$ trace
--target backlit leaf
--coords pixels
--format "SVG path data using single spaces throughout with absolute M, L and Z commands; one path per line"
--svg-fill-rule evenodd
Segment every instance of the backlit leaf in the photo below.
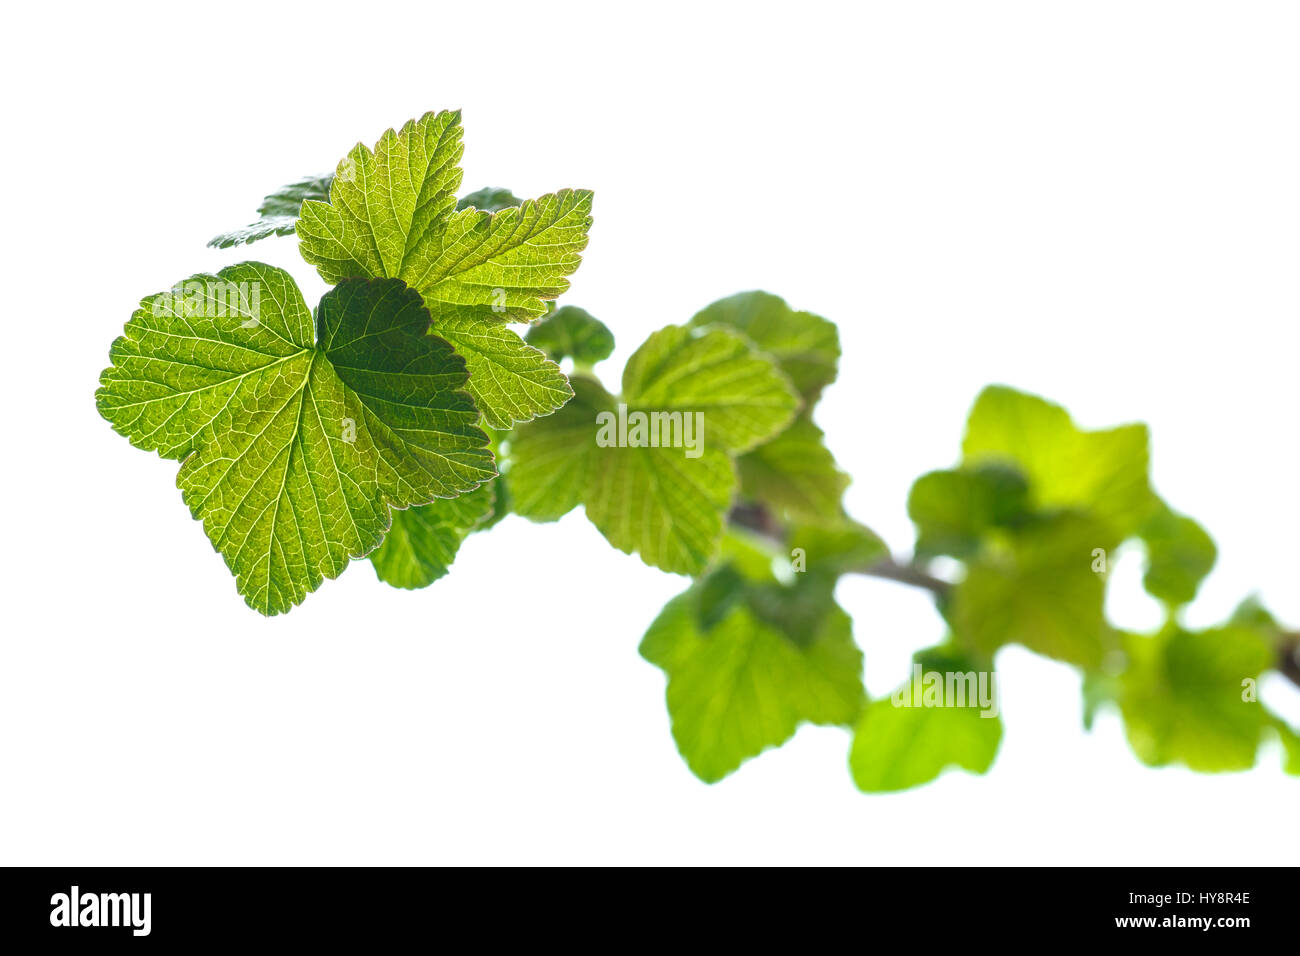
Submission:
M 112 349 L 96 400 L 102 415 L 135 444 L 183 460 L 178 478 L 183 497 L 236 577 L 237 588 L 251 606 L 265 614 L 283 612 L 379 544 L 391 521 L 390 511 L 468 492 L 495 474 L 486 435 L 475 426 L 479 415 L 465 391 L 465 363 L 446 342 L 427 334 L 430 316 L 415 293 L 396 281 L 350 281 L 323 296 L 315 322 L 292 279 L 279 269 L 247 262 L 212 276 L 195 276 L 181 287 L 195 294 L 165 293 L 145 299 Z M 242 283 L 258 297 L 238 296 L 240 307 L 230 310 L 228 290 Z
M 713 329 L 702 332 L 683 326 L 669 326 L 654 333 L 631 356 L 624 370 L 622 399 L 632 408 L 702 413 L 707 443 L 735 453 L 744 452 L 776 435 L 792 421 L 800 403 L 785 376 L 765 357 L 755 352 L 745 339 L 725 329 Z
M 447 573 L 464 538 L 492 513 L 495 494 L 494 482 L 489 482 L 472 491 L 454 498 L 438 499 L 431 503 L 394 512 L 392 524 L 382 543 L 369 557 L 380 579 L 393 586 L 406 589 L 424 588 Z
M 557 362 L 570 357 L 578 367 L 589 367 L 609 357 L 615 346 L 613 334 L 604 324 L 582 309 L 572 306 L 563 306 L 553 311 L 529 330 L 525 338 L 529 344 L 540 349 Z
M 1157 504 L 1148 482 L 1148 432 L 1145 425 L 1136 424 L 1098 431 L 1078 430 L 1064 409 L 1045 400 L 1000 386 L 991 386 L 980 394 L 970 414 L 962 452 L 966 464 L 1002 463 L 1019 469 L 1028 480 L 1032 505 L 1037 511 L 1064 508 L 1087 510 L 1109 525 L 1120 540 L 1134 534 Z
M 721 325 L 733 328 L 743 333 L 763 351 L 773 356 L 807 402 L 812 404 L 824 388 L 835 380 L 840 354 L 838 331 L 833 323 L 812 313 L 793 310 L 780 297 L 764 292 L 754 291 L 736 294 L 713 303 L 694 316 L 690 323 L 695 326 Z
M 849 617 L 837 608 L 827 615 L 820 632 L 802 645 L 757 620 L 744 606 L 734 607 L 706 634 L 697 627 L 693 598 L 687 593 L 671 601 L 648 630 L 641 644 L 641 656 L 665 670 L 668 678 L 667 698 L 674 740 L 692 772 L 707 782 L 716 782 L 735 770 L 747 759 L 790 738 L 801 723 L 848 725 L 857 717 L 864 696 L 861 681 L 862 656 L 853 642 Z

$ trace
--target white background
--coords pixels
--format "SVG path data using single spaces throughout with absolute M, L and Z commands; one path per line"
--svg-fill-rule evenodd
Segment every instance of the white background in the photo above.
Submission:
M 1216 534 L 1222 560 L 1189 619 L 1213 623 L 1253 589 L 1292 626 L 1300 624 L 1296 329 L 1300 240 L 1300 18 L 1286 3 L 802 3 L 773 5 L 470 4 L 324 4 L 19 5 L 6 13 L 4 152 L 4 631 L 0 662 L 0 862 L 49 864 L 562 862 L 1159 863 L 1295 862 L 1297 785 L 1271 748 L 1253 773 L 1212 778 L 1139 767 L 1112 716 L 1084 735 L 1075 673 L 1016 649 L 1000 655 L 1006 740 L 986 779 L 956 773 L 902 796 L 864 797 L 850 784 L 844 731 L 809 728 L 714 788 L 695 781 L 672 748 L 660 674 L 635 653 L 644 626 L 684 582 L 613 551 L 579 512 L 552 526 L 514 519 L 466 544 L 451 576 L 420 593 L 390 590 L 360 561 L 290 614 L 266 621 L 250 611 L 174 487 L 176 465 L 135 450 L 96 415 L 92 395 L 110 344 L 140 298 L 189 275 L 251 257 L 289 267 L 313 302 L 323 287 L 290 238 L 221 253 L 203 247 L 213 233 L 248 222 L 263 193 L 303 174 L 327 171 L 351 145 L 431 109 L 464 108 L 466 190 L 501 184 L 526 197 L 569 185 L 597 192 L 591 244 L 569 296 L 613 327 L 620 349 L 603 368 L 610 384 L 643 336 L 737 290 L 764 287 L 840 323 L 845 356 L 818 418 L 854 481 L 848 505 L 904 553 L 912 540 L 903 505 L 912 478 L 955 461 L 966 409 L 982 385 L 1003 381 L 1062 401 L 1088 427 L 1141 418 L 1152 424 L 1157 489 Z M 864 579 L 840 588 L 864 648 L 869 689 L 886 693 L 942 627 L 923 595 Z M 1139 591 L 1140 556 L 1128 555 L 1116 575 L 1112 611 L 1123 624 L 1152 625 L 1159 613 Z M 1273 683 L 1265 697 L 1300 723 L 1296 689 Z

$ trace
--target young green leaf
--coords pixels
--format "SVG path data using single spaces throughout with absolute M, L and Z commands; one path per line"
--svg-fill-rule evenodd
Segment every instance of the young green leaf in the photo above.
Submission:
M 1143 582 L 1147 592 L 1173 606 L 1190 603 L 1195 597 L 1202 581 L 1212 570 L 1217 559 L 1217 548 L 1208 533 L 1194 519 L 1175 513 L 1162 503 L 1139 530 L 1147 549 L 1148 563 Z
M 274 235 L 285 236 L 294 234 L 302 202 L 307 199 L 328 201 L 334 173 L 307 177 L 279 189 L 266 197 L 258 210 L 260 218 L 248 226 L 221 234 L 209 241 L 210 247 L 225 248 L 244 243 L 250 243 Z M 461 198 L 455 208 L 462 209 L 473 207 L 493 212 L 507 207 L 519 205 L 521 201 L 505 188 L 484 188 Z
M 694 574 L 702 570 L 716 550 L 735 487 L 734 463 L 721 449 L 705 447 L 698 458 L 687 458 L 679 447 L 603 447 L 594 449 L 585 498 L 587 516 L 615 548 L 626 553 L 639 555 L 646 563 L 673 573 Z
M 746 339 L 726 329 L 695 330 L 685 326 L 669 326 L 651 334 L 630 358 L 623 372 L 623 400 L 631 408 L 702 413 L 706 443 L 739 455 L 778 435 L 792 421 L 801 403 L 784 374 L 766 357 L 754 351 Z
M 609 357 L 615 346 L 614 336 L 608 327 L 584 310 L 573 306 L 564 306 L 555 310 L 529 329 L 525 337 L 529 344 L 542 350 L 557 363 L 570 357 L 578 367 L 590 367 Z
M 500 474 L 485 484 L 492 490 L 492 503 L 488 514 L 472 528 L 472 533 L 481 533 L 494 527 L 512 511 L 512 497 L 508 483 L 504 475 Z M 502 444 L 509 432 L 485 427 L 489 440 L 489 446 L 495 462 L 502 462 Z
M 989 771 L 1002 739 L 1001 718 L 970 698 L 972 689 L 977 695 L 980 671 L 969 661 L 934 648 L 931 653 L 918 655 L 920 675 L 915 674 L 889 697 L 867 704 L 856 726 L 849 759 L 853 780 L 865 792 L 891 792 L 907 789 L 934 780 L 950 767 L 958 767 L 979 775 Z M 965 699 L 956 701 L 938 698 L 933 689 L 936 679 L 942 681 L 946 696 L 950 673 L 954 678 L 951 686 Z
M 555 414 L 515 428 L 509 438 L 507 479 L 516 513 L 533 521 L 555 521 L 583 503 L 589 492 L 590 475 L 595 467 L 597 415 L 613 407 L 616 401 L 597 381 L 587 376 L 575 375 L 571 380 L 575 397 Z
M 430 113 L 405 125 L 400 132 L 387 131 L 372 150 L 358 143 L 340 164 L 331 187 L 329 202 L 304 202 L 297 228 L 304 258 L 316 266 L 327 283 L 354 276 L 386 276 L 400 278 L 433 303 L 482 307 L 485 319 L 527 320 L 545 313 L 544 299 L 553 299 L 568 288 L 566 277 L 577 268 L 590 224 L 591 192 L 566 190 L 493 213 L 470 207 L 456 211 L 455 193 L 463 175 L 457 164 L 463 152 L 459 111 Z
M 913 484 L 908 501 L 908 513 L 918 530 L 915 552 L 919 557 L 949 555 L 960 558 L 970 557 L 978 551 L 987 532 L 994 528 L 1009 526 L 1025 517 L 1028 507 L 1028 484 L 1018 470 L 1003 465 L 989 464 L 964 469 L 929 472 Z
M 811 523 L 836 524 L 843 520 L 842 496 L 850 482 L 849 476 L 839 469 L 832 454 L 825 446 L 823 432 L 805 415 L 801 415 L 787 428 L 774 438 L 737 459 L 742 498 L 763 502 L 781 513 L 787 520 Z
M 888 555 L 888 547 L 878 535 L 865 526 L 851 519 L 847 519 L 834 526 L 816 524 L 797 526 L 791 529 L 787 543 L 789 552 L 798 551 L 808 574 L 837 577 L 842 574 L 854 571 L 860 572 Z
M 457 210 L 476 208 L 490 212 L 496 212 L 506 208 L 520 205 L 522 201 L 508 189 L 497 187 L 486 187 L 461 197 L 457 204 Z
M 250 243 L 275 235 L 284 236 L 293 235 L 302 202 L 307 199 L 322 200 L 328 196 L 332 175 L 306 177 L 294 183 L 284 186 L 265 197 L 258 211 L 260 218 L 250 225 L 217 236 L 208 242 L 209 247 L 226 248 L 243 243 Z
M 518 427 L 511 442 L 509 478 L 517 512 L 534 520 L 553 520 L 584 503 L 588 517 L 614 547 L 670 572 L 694 574 L 704 570 L 717 547 L 737 480 L 730 451 L 742 450 L 777 434 L 791 419 L 799 401 L 775 365 L 737 334 L 721 329 L 700 332 L 672 325 L 651 335 L 630 359 L 624 374 L 624 394 L 617 401 L 587 376 L 574 376 L 576 398 L 558 414 Z
M 431 503 L 394 512 L 392 524 L 382 543 L 369 557 L 380 580 L 396 587 L 407 589 L 424 588 L 447 573 L 463 540 L 492 513 L 495 496 L 494 481 L 481 485 L 475 490 L 454 498 L 438 499 Z
M 351 277 L 398 277 L 413 286 L 404 270 L 415 249 L 441 237 L 456 206 L 455 194 L 463 176 L 458 164 L 463 152 L 459 110 L 427 114 L 404 125 L 400 132 L 386 130 L 373 151 L 358 143 L 338 164 L 327 201 L 314 200 L 303 203 L 297 228 L 302 254 L 330 284 Z
M 515 197 L 504 190 L 484 190 L 457 203 L 454 195 L 462 176 L 458 163 L 463 151 L 459 111 L 426 114 L 397 131 L 388 130 L 372 150 L 359 143 L 340 163 L 327 202 L 305 201 L 297 226 L 301 252 L 329 283 L 351 276 L 399 278 L 419 292 L 435 318 L 435 332 L 465 351 L 471 374 L 468 387 L 489 426 L 504 427 L 555 411 L 570 395 L 559 368 L 503 326 L 505 322 L 530 320 L 546 312 L 546 302 L 568 289 L 567 276 L 577 269 L 591 222 L 591 192 L 566 190 L 491 212 L 474 206 L 475 201 L 491 205 Z
M 315 323 L 293 280 L 283 271 L 254 262 L 186 280 L 179 292 L 146 298 L 114 345 L 96 397 L 101 414 L 136 445 L 182 461 L 178 482 L 185 500 L 236 577 L 237 588 L 251 606 L 265 614 L 282 613 L 379 544 L 390 523 L 390 511 L 470 491 L 495 474 L 486 436 L 476 425 L 479 415 L 465 391 L 465 363 L 445 341 L 428 335 L 429 315 L 416 294 L 396 281 L 349 281 L 322 297 Z
M 597 444 L 599 414 L 613 418 L 617 402 L 589 377 L 574 376 L 575 399 L 553 416 L 518 427 L 511 442 L 509 479 L 517 512 L 533 520 L 554 520 L 582 502 L 588 517 L 612 545 L 625 553 L 637 553 L 646 563 L 675 573 L 697 573 L 704 569 L 716 548 L 736 483 L 731 459 L 719 449 L 704 447 L 692 458 L 682 447 L 602 447 Z
M 1108 526 L 1080 514 L 1063 512 L 1034 521 L 1007 538 L 1005 544 L 970 562 L 966 577 L 953 589 L 950 617 L 958 642 L 968 649 L 989 655 L 1006 643 L 1017 642 L 1043 655 L 1087 667 L 1098 667 L 1111 642 L 1103 613 L 1106 562 L 1116 543 Z
M 1248 690 L 1248 685 L 1273 664 L 1274 653 L 1269 641 L 1252 628 L 1232 626 L 1192 632 L 1173 627 L 1153 637 L 1126 634 L 1124 644 L 1129 665 L 1119 680 L 1119 703 L 1130 745 L 1142 762 L 1155 767 L 1177 762 L 1202 773 L 1249 769 L 1255 763 L 1258 747 L 1276 721 Z
M 819 633 L 800 645 L 758 620 L 745 606 L 735 606 L 706 634 L 698 628 L 693 597 L 688 592 L 671 600 L 648 630 L 640 646 L 642 656 L 667 672 L 667 700 L 675 743 L 693 773 L 708 783 L 716 782 L 735 770 L 747 759 L 789 740 L 801 723 L 848 725 L 857 717 L 864 696 L 861 680 L 862 657 L 852 638 L 850 617 L 837 607 L 827 615 Z
M 1145 425 L 1136 424 L 1100 431 L 1078 430 L 1064 409 L 1043 399 L 1000 386 L 989 387 L 980 394 L 971 412 L 963 445 L 965 464 L 1003 463 L 1018 468 L 1029 482 L 1032 505 L 1039 510 L 1067 508 L 1088 510 L 1110 526 L 1120 540 L 1134 534 L 1157 504 L 1148 482 L 1148 432 Z
M 432 333 L 449 341 L 465 360 L 470 376 L 467 388 L 483 415 L 485 425 L 499 429 L 509 428 L 512 424 L 547 415 L 564 405 L 574 393 L 561 368 L 541 351 L 529 345 L 507 325 L 487 323 L 468 308 L 435 304 L 432 310 Z
M 809 406 L 815 403 L 822 390 L 835 380 L 841 352 L 837 328 L 832 322 L 811 313 L 791 309 L 781 298 L 765 292 L 753 291 L 734 295 L 715 302 L 695 315 L 690 324 L 694 326 L 726 326 L 740 331 L 761 349 L 774 357 Z

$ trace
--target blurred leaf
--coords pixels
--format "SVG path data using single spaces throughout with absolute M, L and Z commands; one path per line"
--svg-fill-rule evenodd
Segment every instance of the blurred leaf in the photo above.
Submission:
M 1283 771 L 1290 775 L 1300 776 L 1300 735 L 1288 725 L 1278 720 L 1276 726 L 1283 748 L 1285 762 Z
M 735 564 L 728 562 L 717 567 L 698 580 L 689 593 L 695 598 L 697 627 L 703 632 L 708 632 L 727 616 L 736 605 L 745 602 L 748 585 L 744 576 Z
M 463 210 L 469 208 L 475 208 L 491 212 L 497 212 L 506 208 L 520 206 L 523 201 L 508 189 L 502 188 L 486 187 L 461 197 L 456 206 L 457 210 Z
M 282 187 L 264 198 L 258 212 L 260 218 L 248 226 L 216 236 L 207 244 L 211 247 L 226 248 L 243 243 L 250 243 L 275 235 L 284 236 L 293 234 L 301 205 L 305 199 L 323 200 L 327 197 L 333 174 L 306 178 Z
M 687 457 L 679 447 L 607 447 L 594 450 L 584 498 L 587 516 L 613 546 L 624 553 L 638 554 L 645 563 L 673 573 L 696 574 L 702 571 L 715 553 L 736 485 L 732 460 L 717 448 L 705 448 L 698 458 Z
M 1082 722 L 1085 730 L 1092 730 L 1097 715 L 1105 705 L 1116 703 L 1118 693 L 1118 682 L 1113 676 L 1095 671 L 1088 671 L 1083 674 L 1082 688 L 1083 706 Z
M 919 530 L 915 550 L 917 557 L 944 555 L 964 558 L 975 554 L 979 549 L 983 534 L 991 528 L 1009 526 L 1024 517 L 1028 504 L 1029 490 L 1025 479 L 1016 469 L 997 464 L 987 464 L 965 469 L 930 472 L 915 481 L 909 494 L 908 513 Z
M 705 430 L 705 443 L 732 453 L 742 453 L 778 435 L 793 419 L 800 403 L 786 378 L 768 357 L 754 351 L 746 339 L 726 329 L 695 330 L 685 326 L 669 326 L 652 333 L 630 358 L 623 372 L 623 399 L 630 408 L 702 413 Z
M 1140 533 L 1147 547 L 1148 564 L 1143 583 L 1149 593 L 1172 606 L 1190 603 L 1195 598 L 1201 582 L 1213 568 L 1217 559 L 1217 549 L 1210 535 L 1193 519 L 1177 514 L 1162 503 L 1143 525 Z
M 573 306 L 564 306 L 555 310 L 529 329 L 525 340 L 534 347 L 542 350 L 557 363 L 571 357 L 577 366 L 590 367 L 609 357 L 615 349 L 615 338 L 609 328 L 584 310 Z
M 813 404 L 823 389 L 835 380 L 840 353 L 838 331 L 834 323 L 812 313 L 792 310 L 781 298 L 765 292 L 753 291 L 734 295 L 715 302 L 698 313 L 690 320 L 693 326 L 721 325 L 739 330 L 764 351 L 774 356 L 808 405 Z
M 990 768 L 1001 742 L 1002 726 L 1000 716 L 985 716 L 978 697 L 979 672 L 971 660 L 936 647 L 918 655 L 913 675 L 894 694 L 866 705 L 855 729 L 849 760 L 853 778 L 859 789 L 868 792 L 889 792 L 903 790 L 932 781 L 952 766 L 982 775 Z M 927 675 L 938 675 L 946 686 L 948 673 L 970 675 L 969 696 L 960 707 L 944 696 L 937 701 L 947 706 L 928 706 Z M 995 691 L 988 683 L 985 690 Z
M 967 576 L 953 590 L 950 619 L 962 645 L 989 655 L 1005 644 L 1016 642 L 1044 655 L 1086 667 L 1098 667 L 1107 647 L 1108 629 L 1103 618 L 1104 576 L 1092 570 L 1099 549 L 1107 555 L 1116 545 L 1109 528 L 1081 515 L 1066 512 L 1036 520 L 1009 536 L 1005 548 L 984 554 L 969 564 Z
M 780 434 L 737 460 L 742 496 L 748 500 L 761 501 L 790 520 L 813 523 L 840 523 L 843 519 L 841 499 L 851 479 L 837 467 L 834 457 L 825 446 L 823 432 L 805 416 L 801 416 Z
M 250 243 L 274 235 L 285 236 L 294 234 L 302 202 L 307 199 L 327 202 L 334 173 L 319 176 L 306 177 L 294 183 L 284 186 L 265 197 L 258 211 L 260 218 L 252 224 L 214 237 L 207 245 L 225 249 L 241 243 Z M 522 202 L 507 189 L 485 188 L 461 198 L 456 209 L 475 207 L 492 212 L 511 206 L 517 206 Z
M 570 381 L 575 394 L 573 399 L 554 414 L 517 427 L 510 433 L 507 478 L 515 512 L 533 521 L 554 521 L 582 503 L 587 492 L 594 458 L 597 414 L 614 406 L 615 401 L 596 379 L 575 374 Z
M 430 504 L 394 512 L 392 525 L 379 548 L 369 555 L 379 578 L 392 586 L 407 589 L 424 588 L 447 573 L 464 538 L 491 514 L 495 495 L 492 483 L 486 483 L 475 490 L 454 498 L 436 500 Z
M 1232 626 L 1192 632 L 1173 627 L 1153 637 L 1125 634 L 1124 645 L 1129 664 L 1119 680 L 1119 702 L 1130 744 L 1142 762 L 1156 767 L 1178 762 L 1201 773 L 1248 769 L 1255 763 L 1258 744 L 1274 720 L 1258 701 L 1245 699 L 1243 681 L 1255 679 L 1272 664 L 1274 653 L 1269 641 L 1251 628 Z
M 512 511 L 512 500 L 505 475 L 499 475 L 485 484 L 492 489 L 492 506 L 487 516 L 472 529 L 472 534 L 490 530 Z M 502 442 L 509 432 L 488 427 L 483 428 L 489 439 L 489 447 L 496 462 L 502 462 Z
M 979 395 L 969 417 L 963 448 L 965 464 L 1003 463 L 1015 466 L 1027 477 L 1034 510 L 1084 509 L 1108 524 L 1118 541 L 1136 533 L 1157 503 L 1148 483 L 1148 432 L 1145 425 L 1135 424 L 1099 431 L 1078 430 L 1063 407 L 1002 386 L 990 386 Z
M 681 447 L 599 447 L 596 443 L 598 414 L 612 411 L 618 403 L 593 379 L 576 374 L 572 380 L 576 398 L 555 414 L 517 427 L 511 435 L 508 478 L 516 512 L 534 521 L 552 521 L 583 503 L 588 517 L 616 549 L 639 555 L 647 564 L 678 573 L 698 573 L 704 570 L 716 550 L 736 482 L 731 458 L 719 449 L 703 447 L 697 457 L 689 457 Z
M 1229 620 L 1230 624 L 1257 629 L 1265 633 L 1275 634 L 1281 631 L 1281 627 L 1276 619 L 1263 605 L 1257 595 L 1251 595 L 1242 601 L 1234 611 Z
M 790 738 L 801 723 L 848 725 L 857 717 L 862 701 L 861 654 L 852 640 L 850 618 L 836 607 L 827 616 L 819 634 L 801 646 L 760 621 L 745 607 L 735 606 L 707 635 L 697 628 L 693 599 L 688 592 L 669 602 L 647 632 L 640 647 L 641 655 L 667 672 L 668 682 L 666 695 L 674 739 L 692 772 L 707 782 L 716 782 L 738 768 L 745 760 Z
M 789 550 L 800 549 L 808 573 L 837 576 L 850 571 L 858 571 L 887 556 L 888 549 L 884 541 L 870 529 L 850 519 L 845 519 L 844 523 L 836 527 L 814 526 L 797 526 L 791 530 L 788 542 Z

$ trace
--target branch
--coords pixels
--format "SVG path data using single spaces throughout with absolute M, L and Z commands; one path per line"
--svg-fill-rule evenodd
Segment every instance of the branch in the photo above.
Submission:
M 1282 641 L 1279 648 L 1279 656 L 1278 671 L 1299 687 L 1300 685 L 1300 632 L 1291 632 L 1282 634 Z
M 895 581 L 930 591 L 937 597 L 945 595 L 952 587 L 951 582 L 932 575 L 916 564 L 899 562 L 891 556 L 886 556 L 867 566 L 849 569 L 849 573 L 853 573 Z
M 849 573 L 885 579 L 925 589 L 933 593 L 936 597 L 944 595 L 951 589 L 951 583 L 928 573 L 918 565 L 899 561 L 891 556 L 886 556 L 867 565 L 848 569 Z M 756 533 L 783 547 L 787 538 L 787 530 L 762 502 L 747 502 L 734 505 L 728 516 L 729 523 Z
M 932 575 L 915 563 L 899 561 L 890 555 L 867 565 L 848 569 L 850 573 L 894 581 L 929 591 L 937 598 L 945 596 L 952 589 L 952 583 Z M 728 517 L 730 523 L 754 532 L 781 545 L 785 544 L 786 530 L 771 512 L 760 502 L 749 502 L 734 505 Z M 1277 670 L 1295 685 L 1300 688 L 1300 631 L 1283 633 L 1278 653 Z

